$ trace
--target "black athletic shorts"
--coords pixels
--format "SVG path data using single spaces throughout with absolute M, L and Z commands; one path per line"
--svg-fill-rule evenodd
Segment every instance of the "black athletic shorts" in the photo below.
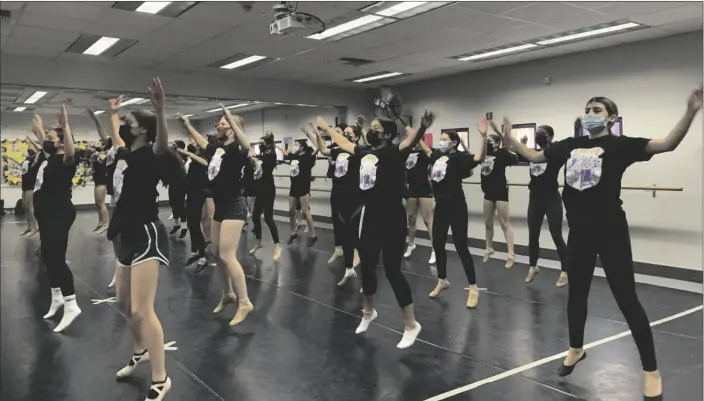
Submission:
M 494 202 L 498 201 L 509 202 L 509 191 L 508 186 L 504 188 L 497 189 L 489 191 L 484 193 L 484 199 Z
M 244 221 L 247 219 L 248 211 L 246 200 L 243 196 L 237 196 L 237 197 L 222 199 L 214 199 L 214 203 L 215 209 L 213 217 L 213 221 L 217 222 L 221 222 L 225 220 L 239 220 Z
M 122 229 L 120 233 L 120 243 L 117 252 L 117 260 L 120 265 L 127 267 L 132 267 L 149 260 L 157 260 L 163 265 L 169 265 L 169 242 L 167 233 L 165 228 L 161 221 L 157 220 L 146 224 L 130 226 Z

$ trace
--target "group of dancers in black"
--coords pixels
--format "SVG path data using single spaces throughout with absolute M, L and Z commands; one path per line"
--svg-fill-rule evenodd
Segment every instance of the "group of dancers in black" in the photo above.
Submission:
M 472 154 L 457 132 L 442 132 L 435 150 L 421 140 L 436 118 L 434 112 L 424 112 L 417 129 L 408 127 L 402 136 L 396 121 L 375 117 L 367 127 L 361 118 L 355 125 L 332 127 L 320 116 L 304 132 L 320 153 L 330 157 L 333 185 L 331 197 L 337 255 L 344 257 L 345 272 L 340 284 L 357 275 L 355 268 L 359 262 L 362 285 L 364 312 L 356 333 L 361 335 L 379 315 L 374 305 L 377 288 L 376 266 L 381 254 L 383 268 L 403 314 L 405 328 L 397 348 L 410 348 L 422 330 L 416 319 L 411 289 L 400 267 L 407 248 L 408 214 L 402 201 L 410 195 L 406 175 L 416 166 L 427 166 L 430 188 L 421 189 L 420 195 L 431 192 L 436 201 L 430 227 L 439 280 L 429 296 L 436 297 L 448 287 L 445 244 L 449 227 L 469 284 L 467 307 L 476 307 L 479 296 L 473 262 L 467 246 L 468 213 L 462 182 L 479 165 L 485 178 L 522 158 L 531 163 L 529 219 L 542 222 L 543 214 L 556 216 L 564 203 L 570 231 L 567 243 L 559 252 L 569 280 L 568 322 L 571 346 L 557 374 L 567 376 L 586 356 L 583 347 L 588 295 L 597 254 L 601 260 L 609 286 L 631 330 L 641 357 L 644 373 L 644 400 L 662 400 L 662 389 L 649 322 L 636 294 L 628 225 L 620 197 L 622 173 L 633 163 L 648 160 L 655 154 L 673 151 L 681 142 L 702 105 L 701 85 L 689 97 L 685 114 L 663 140 L 611 135 L 611 128 L 619 116 L 615 102 L 599 96 L 588 100 L 580 124 L 589 134 L 553 142 L 553 130 L 545 125 L 538 130 L 535 150 L 510 135 L 511 122 L 505 118 L 501 128 L 483 118 L 476 126 L 482 139 Z M 162 400 L 172 385 L 165 368 L 163 332 L 154 307 L 160 265 L 169 265 L 169 237 L 158 215 L 158 184 L 176 185 L 172 191 L 186 194 L 185 210 L 178 211 L 178 225 L 184 216 L 193 242 L 191 263 L 205 258 L 206 250 L 216 261 L 224 292 L 214 312 L 219 313 L 233 303 L 238 307 L 229 325 L 239 325 L 255 308 L 247 294 L 245 276 L 236 253 L 248 212 L 244 177 L 248 168 L 258 185 L 251 214 L 258 243 L 250 252 L 261 249 L 261 212 L 275 242 L 274 261 L 282 255 L 273 214 L 275 191 L 273 174 L 277 161 L 273 134 L 264 135 L 258 152 L 254 152 L 245 133 L 245 121 L 224 107 L 212 141 L 199 133 L 186 118 L 182 118 L 193 144 L 169 148 L 164 92 L 159 77 L 150 86 L 153 111 L 137 110 L 117 115 L 123 98 L 111 99 L 107 112 L 110 122 L 108 131 L 95 118 L 103 142 L 107 192 L 111 195 L 110 221 L 100 220 L 98 231 L 107 223 L 107 238 L 113 243 L 116 259 L 115 279 L 118 306 L 125 312 L 133 342 L 133 354 L 128 364 L 116 374 L 119 380 L 132 374 L 138 366 L 150 360 L 153 380 L 145 400 Z M 63 106 L 59 124 L 44 132 L 40 117 L 34 119 L 34 132 L 42 145 L 32 166 L 38 164 L 33 197 L 41 244 L 41 256 L 52 288 L 48 319 L 63 309 L 62 319 L 53 331 L 64 331 L 81 312 L 76 302 L 72 275 L 65 259 L 69 232 L 76 215 L 70 196 L 76 164 L 75 149 L 66 110 Z M 298 204 L 309 225 L 308 246 L 317 239 L 309 208 L 310 170 L 315 161 L 313 148 L 301 140 L 291 149 L 281 149 L 291 164 L 291 243 L 297 236 L 296 210 Z M 506 183 L 482 178 L 485 200 L 496 205 L 508 201 Z M 213 211 L 209 231 L 200 229 L 206 199 L 212 199 Z M 556 175 L 565 166 L 565 186 L 560 198 Z M 324 134 L 332 138 L 333 146 L 326 145 Z M 531 271 L 537 268 L 535 260 L 531 252 Z M 486 134 L 491 125 L 496 134 Z M 531 242 L 538 234 L 531 230 Z

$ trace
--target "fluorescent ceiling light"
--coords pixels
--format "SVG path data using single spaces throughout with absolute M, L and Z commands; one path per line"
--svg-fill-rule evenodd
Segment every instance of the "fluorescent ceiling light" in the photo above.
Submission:
M 14 109 L 14 112 L 21 112 L 26 110 L 26 107 L 18 107 Z
M 388 78 L 404 74 L 400 72 L 389 72 L 391 73 L 386 73 L 379 75 L 368 77 L 357 79 L 352 82 L 355 82 L 360 83 L 372 81 L 382 79 Z
M 377 21 L 383 19 L 383 17 L 375 15 L 369 15 L 362 17 L 337 26 L 327 29 L 323 32 L 306 37 L 310 39 L 320 40 L 328 38 L 360 27 Z
M 134 11 L 152 14 L 156 14 L 164 8 L 168 6 L 172 2 L 145 2 Z
M 317 107 L 317 105 L 303 104 L 297 104 L 297 106 L 306 107 Z
M 535 43 L 542 45 L 549 45 L 562 42 L 579 39 L 592 36 L 618 31 L 631 28 L 639 27 L 640 25 L 636 23 L 631 22 L 618 25 L 584 32 L 560 37 L 541 41 Z
M 33 104 L 35 103 L 41 98 L 47 94 L 47 92 L 43 91 L 36 91 L 35 93 L 31 95 L 28 99 L 23 102 L 26 104 Z
M 120 40 L 119 38 L 102 37 L 96 41 L 96 42 L 83 52 L 83 54 L 92 55 L 99 55 L 104 52 Z
M 148 99 L 136 97 L 128 100 L 121 103 L 121 106 L 123 106 L 135 104 L 141 104 L 145 103 L 149 101 Z
M 477 54 L 457 59 L 460 61 L 469 61 L 474 60 L 496 56 L 505 54 L 537 47 L 537 45 L 532 43 L 513 47 Z
M 100 110 L 96 111 L 95 110 L 94 114 L 97 115 L 104 113 L 104 111 Z
M 402 2 L 398 4 L 383 10 L 379 12 L 375 12 L 375 14 L 386 17 L 390 17 L 412 9 L 426 4 L 427 2 L 412 2 Z
M 262 56 L 254 55 L 225 65 L 220 67 L 220 68 L 229 69 L 234 69 L 249 64 L 259 61 L 266 58 L 266 56 Z
M 226 106 L 227 109 L 232 109 L 246 106 L 250 104 L 251 103 L 245 102 L 247 103 L 242 103 L 229 106 Z M 217 109 L 207 110 L 207 112 L 217 112 L 223 110 L 220 108 L 215 108 Z

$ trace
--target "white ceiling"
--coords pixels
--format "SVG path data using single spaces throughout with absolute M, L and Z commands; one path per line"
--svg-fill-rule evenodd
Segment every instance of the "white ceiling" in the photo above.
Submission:
M 13 57 L 30 56 L 57 61 L 68 60 L 99 65 L 108 63 L 129 69 L 153 71 L 158 74 L 177 73 L 230 76 L 237 79 L 268 78 L 331 86 L 364 86 L 344 80 L 383 71 L 396 71 L 413 74 L 387 82 L 394 84 L 597 48 L 644 40 L 702 29 L 702 2 L 459 2 L 333 43 L 306 39 L 305 34 L 277 36 L 268 34 L 274 2 L 255 2 L 252 12 L 246 13 L 238 2 L 200 2 L 176 19 L 110 8 L 114 2 L 3 2 L 1 8 L 13 11 L 12 21 L 2 21 L 1 54 L 3 60 Z M 653 28 L 474 63 L 455 61 L 449 57 L 623 19 L 648 25 Z M 66 53 L 67 49 L 82 33 L 138 40 L 136 44 L 114 58 Z M 375 2 L 324 2 L 300 2 L 298 10 L 318 16 L 330 26 L 365 15 L 357 10 Z M 263 55 L 279 59 L 247 70 L 224 70 L 206 66 L 238 53 Z M 375 62 L 361 67 L 349 66 L 338 60 L 342 57 L 364 58 Z

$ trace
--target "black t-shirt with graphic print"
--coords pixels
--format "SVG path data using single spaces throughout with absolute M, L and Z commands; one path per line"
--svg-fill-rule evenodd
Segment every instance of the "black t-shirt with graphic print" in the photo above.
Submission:
M 42 162 L 38 169 L 34 190 L 34 194 L 35 208 L 39 210 L 47 210 L 54 206 L 62 206 L 71 203 L 71 191 L 78 162 L 75 160 L 69 165 L 64 164 L 64 154 L 55 154 L 50 156 Z
M 209 187 L 212 192 L 214 201 L 219 201 L 232 199 L 242 195 L 242 174 L 245 163 L 248 163 L 247 156 L 235 142 L 224 146 L 212 144 L 208 144 L 205 150 L 205 155 L 209 162 L 207 171 L 209 182 Z
M 312 169 L 316 162 L 316 157 L 312 154 L 305 153 L 299 154 L 289 153 L 291 154 L 285 156 L 285 160 L 291 160 L 290 178 L 291 192 L 309 192 L 311 183 Z
M 254 190 L 254 174 L 255 170 L 254 163 L 248 159 L 243 165 L 241 172 L 242 185 L 243 189 L 248 190 Z
M 187 163 L 186 185 L 188 191 L 197 191 L 204 192 L 207 188 L 208 185 L 207 166 L 205 166 L 192 159 L 190 159 Z M 197 156 L 205 158 L 202 153 Z
M 390 206 L 401 204 L 405 188 L 405 161 L 407 153 L 400 151 L 397 145 L 390 145 L 380 149 L 359 146 L 355 146 L 355 156 L 360 157 L 359 182 L 359 187 L 362 191 L 362 201 L 367 209 L 384 209 Z
M 333 160 L 333 172 L 332 176 L 333 184 L 333 188 L 338 188 L 358 192 L 359 190 L 359 182 L 360 160 L 358 156 L 346 152 L 338 147 L 330 149 L 330 159 Z
M 429 169 L 431 162 L 430 158 L 422 151 L 413 151 L 407 155 L 405 164 L 406 172 L 406 178 L 409 190 L 412 193 L 418 193 L 427 192 L 430 186 L 429 179 Z
M 117 148 L 113 147 L 107 151 L 105 164 L 106 168 L 107 180 L 107 194 L 114 195 L 114 176 L 117 166 Z
M 518 163 L 518 159 L 517 155 L 505 149 L 501 148 L 498 151 L 491 155 L 486 155 L 481 167 L 481 187 L 484 193 L 491 193 L 504 190 L 507 188 L 506 171 L 506 167 L 514 166 Z
M 608 135 L 593 139 L 587 136 L 566 139 L 555 143 L 543 152 L 546 159 L 559 165 L 565 165 L 565 185 L 563 191 L 563 199 L 569 223 L 603 221 L 622 210 L 622 202 L 620 198 L 621 180 L 624 172 L 632 163 L 651 160 L 652 155 L 644 151 L 650 139 L 644 138 L 634 138 Z
M 559 187 L 558 180 L 557 178 L 563 165 L 553 160 L 540 163 L 536 163 L 530 162 L 530 171 L 529 169 L 530 179 L 529 186 L 530 192 L 530 196 L 550 196 L 555 194 Z M 518 157 L 522 161 L 528 161 L 520 157 Z
M 429 159 L 432 163 L 430 176 L 434 195 L 436 199 L 465 199 L 465 196 L 462 185 L 462 180 L 470 176 L 473 169 L 480 164 L 475 160 L 474 155 L 464 152 L 456 151 L 452 153 L 443 153 L 439 151 L 434 151 Z
M 340 148 L 337 144 L 333 143 L 329 148 L 330 155 L 328 159 L 328 168 L 326 173 L 326 177 L 331 179 L 334 178 L 335 164 L 336 166 L 335 160 L 333 156 L 333 151 Z
M 261 188 L 268 188 L 274 186 L 273 170 L 276 168 L 277 162 L 277 157 L 275 151 L 272 151 L 256 156 L 260 161 L 254 172 L 253 178 L 258 189 Z

